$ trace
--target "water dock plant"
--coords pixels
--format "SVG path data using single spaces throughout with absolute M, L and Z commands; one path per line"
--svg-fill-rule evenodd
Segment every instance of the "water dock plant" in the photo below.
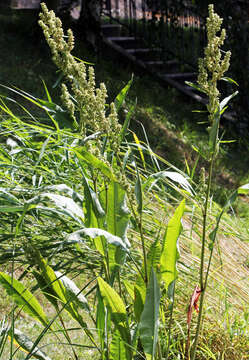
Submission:
M 0 272 L 0 283 L 13 301 L 8 323 L 3 318 L 0 330 L 0 354 L 5 353 L 7 336 L 10 340 L 9 359 L 17 358 L 19 350 L 23 350 L 25 360 L 33 358 L 48 360 L 59 357 L 45 354 L 44 338 L 48 337 L 65 348 L 64 359 L 91 357 L 105 360 L 124 359 L 204 359 L 209 350 L 209 358 L 217 358 L 208 348 L 198 349 L 209 276 L 220 224 L 238 193 L 248 193 L 248 184 L 231 194 L 224 208 L 220 209 L 212 200 L 212 170 L 222 142 L 219 138 L 219 122 L 228 102 L 235 94 L 221 101 L 217 86 L 219 80 L 233 81 L 223 76 L 229 65 L 229 52 L 223 56 L 220 48 L 225 39 L 224 29 L 218 37 L 221 20 L 210 5 L 207 23 L 208 41 L 204 59 L 200 60 L 198 84 L 194 86 L 208 95 L 209 135 L 209 150 L 204 155 L 202 149 L 196 149 L 209 163 L 208 170 L 203 170 L 201 179 L 197 185 L 193 179 L 153 152 L 148 142 L 142 142 L 129 128 L 134 106 L 128 109 L 122 126 L 118 122 L 119 114 L 132 84 L 132 79 L 120 92 L 113 103 L 107 105 L 107 92 L 103 83 L 96 88 L 94 68 L 71 55 L 75 41 L 70 30 L 65 34 L 59 19 L 43 3 L 40 23 L 56 64 L 61 73 L 62 105 L 55 104 L 46 86 L 47 99 L 43 100 L 16 89 L 9 89 L 44 110 L 46 118 L 36 119 L 27 108 L 23 109 L 29 120 L 17 117 L 2 99 L 1 146 L 1 200 L 0 211 L 2 228 L 0 261 L 5 270 Z M 199 285 L 193 284 L 196 274 L 189 274 L 193 294 L 188 309 L 184 312 L 185 326 L 188 322 L 188 340 L 180 323 L 174 322 L 176 302 L 182 301 L 177 290 L 178 264 L 180 268 L 179 239 L 184 233 L 182 222 L 190 212 L 192 216 L 191 236 L 195 233 L 201 240 L 199 244 L 200 266 L 198 270 Z M 31 340 L 18 328 L 20 311 L 37 323 L 37 335 Z M 197 308 L 198 299 L 201 305 L 192 344 L 190 323 L 192 307 Z M 176 324 L 184 335 L 179 341 L 173 332 Z M 225 350 L 219 348 L 220 358 L 226 358 Z M 191 270 L 183 263 L 183 273 Z M 80 335 L 76 342 L 74 336 L 76 330 Z M 242 335 L 249 339 L 244 326 Z M 199 225 L 195 231 L 194 220 Z

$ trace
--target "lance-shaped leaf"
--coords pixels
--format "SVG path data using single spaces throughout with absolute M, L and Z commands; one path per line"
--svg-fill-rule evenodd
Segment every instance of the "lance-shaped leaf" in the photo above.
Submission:
M 87 311 L 91 311 L 90 310 L 88 302 L 86 298 L 82 293 L 81 295 L 81 291 L 72 280 L 58 271 L 55 271 L 55 274 L 60 281 L 61 281 L 65 288 L 66 292 L 66 298 L 69 299 L 70 299 L 80 307 L 85 310 Z
M 115 290 L 101 278 L 98 276 L 98 281 L 99 289 L 105 305 L 109 310 L 111 314 L 111 318 L 120 334 L 122 339 L 125 344 L 130 344 L 131 342 L 130 333 L 128 328 L 126 322 L 127 315 L 124 302 L 123 301 Z M 132 358 L 132 353 L 130 348 L 126 346 L 126 355 L 128 360 Z
M 47 198 L 55 204 L 60 210 L 64 211 L 66 215 L 68 215 L 74 219 L 78 220 L 79 219 L 83 220 L 84 218 L 84 214 L 82 208 L 72 199 L 68 197 L 56 194 L 50 193 L 44 193 L 42 194 L 41 195 L 41 199 L 46 198 Z
M 182 229 L 181 219 L 183 215 L 185 207 L 185 200 L 183 200 L 178 207 L 175 212 L 173 216 L 169 221 L 167 228 L 166 234 L 164 240 L 164 245 L 160 261 L 160 268 L 162 276 L 163 282 L 164 280 L 166 291 L 170 283 L 175 280 L 177 276 L 176 264 L 177 258 L 178 260 L 179 255 L 177 247 L 177 241 Z
M 167 178 L 176 183 L 180 185 L 183 189 L 187 191 L 191 194 L 193 194 L 194 191 L 187 178 L 178 172 L 170 171 L 161 171 L 151 175 L 148 179 L 149 181 L 151 178 L 162 179 L 167 179 Z
M 139 172 L 137 167 L 137 179 L 135 185 L 135 194 L 138 206 L 138 212 L 141 213 L 142 213 L 143 207 L 143 194 L 141 180 Z
M 33 357 L 40 360 L 52 360 L 46 354 L 37 347 L 35 346 L 34 348 L 34 343 L 23 333 L 19 330 L 18 329 L 14 329 L 13 340 L 14 338 L 14 343 L 18 345 L 22 351 L 23 351 L 29 354 L 31 350 L 32 352 L 32 357 Z M 11 328 L 9 331 L 9 337 L 11 337 Z
M 12 298 L 17 305 L 22 308 L 22 310 L 31 316 L 36 320 L 37 320 L 45 326 L 48 324 L 48 320 L 40 304 L 33 294 L 19 281 L 13 278 L 7 274 L 0 272 L 0 282 L 7 292 Z
M 67 240 L 72 241 L 81 242 L 84 238 L 89 237 L 93 239 L 97 237 L 103 236 L 107 241 L 107 242 L 116 246 L 120 246 L 125 250 L 123 251 L 127 251 L 129 250 L 126 243 L 119 237 L 111 234 L 108 232 L 104 230 L 96 228 L 83 228 L 67 236 Z
M 91 187 L 88 180 L 82 172 L 82 178 L 84 186 L 84 202 L 83 202 L 85 217 L 85 226 L 88 228 L 102 228 L 103 224 L 105 213 L 101 205 L 97 195 Z M 106 241 L 102 238 L 98 237 L 94 239 L 94 243 L 97 251 L 103 256 L 105 256 Z
M 130 123 L 131 116 L 133 115 L 136 105 L 137 104 L 135 104 L 131 106 L 127 114 L 126 115 L 124 123 L 122 128 L 120 132 L 120 141 L 121 143 L 124 139 L 128 128 Z
M 145 354 L 147 359 L 154 359 L 155 355 L 158 336 L 159 318 L 160 293 L 160 291 L 156 275 L 152 267 L 149 284 L 146 292 L 146 296 L 144 308 L 142 313 L 141 318 L 139 325 L 140 338 L 142 343 Z
M 125 86 L 119 93 L 116 97 L 114 101 L 115 107 L 116 107 L 116 111 L 118 112 L 123 104 L 127 95 L 133 81 L 133 75 L 132 77 Z
M 125 245 L 126 245 L 127 250 L 130 246 L 127 236 L 127 231 L 130 217 L 130 213 L 128 208 L 126 204 L 126 192 L 119 184 L 115 182 L 111 182 L 108 187 L 107 192 L 103 197 L 103 202 L 105 203 L 106 215 L 106 230 L 110 233 L 121 238 Z M 122 247 L 112 244 L 108 248 L 108 253 L 110 270 L 113 279 L 118 268 L 118 267 L 124 264 L 126 256 L 126 250 Z

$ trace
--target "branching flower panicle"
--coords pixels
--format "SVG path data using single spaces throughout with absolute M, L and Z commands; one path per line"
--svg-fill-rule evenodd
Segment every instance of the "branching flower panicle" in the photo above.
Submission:
M 209 99 L 209 103 L 207 107 L 210 114 L 209 119 L 212 124 L 213 120 L 213 116 L 219 105 L 219 99 L 220 93 L 217 87 L 217 81 L 222 79 L 224 73 L 228 70 L 230 63 L 231 51 L 223 52 L 225 56 L 222 56 L 222 52 L 220 48 L 224 43 L 226 37 L 226 33 L 225 29 L 220 30 L 221 26 L 223 20 L 214 12 L 214 8 L 211 3 L 209 6 L 209 16 L 207 19 L 207 33 L 208 43 L 205 49 L 204 53 L 205 55 L 203 59 L 199 59 L 199 73 L 197 82 L 201 89 L 208 95 Z M 216 35 L 220 31 L 220 35 Z
M 99 88 L 96 88 L 94 68 L 90 66 L 87 68 L 84 62 L 76 60 L 71 53 L 74 47 L 74 37 L 70 28 L 65 36 L 60 19 L 56 17 L 54 11 L 49 11 L 44 3 L 41 3 L 42 11 L 39 23 L 43 30 L 47 42 L 51 50 L 53 61 L 70 82 L 74 100 L 74 102 L 66 85 L 62 84 L 62 100 L 74 122 L 77 126 L 76 118 L 78 118 L 78 129 L 84 137 L 88 129 L 94 132 L 100 131 L 108 137 L 110 145 L 115 152 L 119 146 L 118 137 L 121 127 L 118 123 L 118 116 L 113 103 L 108 110 L 109 114 L 106 113 L 106 107 L 107 91 L 105 85 L 102 83 Z

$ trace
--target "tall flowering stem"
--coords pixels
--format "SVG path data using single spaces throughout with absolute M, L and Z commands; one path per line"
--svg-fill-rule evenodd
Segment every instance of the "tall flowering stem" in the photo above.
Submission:
M 207 239 L 208 206 L 210 201 L 212 179 L 214 163 L 219 151 L 219 129 L 221 113 L 220 93 L 217 86 L 219 80 L 222 80 L 224 74 L 229 68 L 231 54 L 230 51 L 225 52 L 220 49 L 223 44 L 226 37 L 226 33 L 225 29 L 221 29 L 222 19 L 214 12 L 214 8 L 211 3 L 209 6 L 209 16 L 206 23 L 207 31 L 207 45 L 204 52 L 204 58 L 199 60 L 199 73 L 197 82 L 200 89 L 203 92 L 208 96 L 208 100 L 207 108 L 209 115 L 209 143 L 208 174 L 207 187 L 203 207 L 203 222 L 202 237 L 201 260 L 199 274 L 200 300 L 200 307 L 198 317 L 194 343 L 191 356 L 191 360 L 195 360 L 203 309 L 204 300 L 208 276 L 209 266 L 205 274 L 204 264 L 205 260 L 205 251 Z M 212 258 L 212 251 L 210 255 Z

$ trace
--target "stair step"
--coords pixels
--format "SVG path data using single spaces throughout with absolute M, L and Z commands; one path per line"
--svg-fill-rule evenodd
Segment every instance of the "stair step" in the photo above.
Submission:
M 164 72 L 168 72 L 172 73 L 177 71 L 179 63 L 178 60 L 174 59 L 165 61 L 161 60 L 155 60 L 152 58 L 154 58 L 152 55 L 151 58 L 154 60 L 144 60 L 142 56 L 140 60 L 144 61 L 145 65 L 152 68 L 156 71 L 161 73 Z
M 127 52 L 131 54 L 142 53 L 146 53 L 154 51 L 156 52 L 160 52 L 162 50 L 159 48 L 150 49 L 152 48 L 136 48 L 134 49 L 126 49 Z
M 108 40 L 112 42 L 117 44 L 125 49 L 128 49 L 132 47 L 132 48 L 136 47 L 140 47 L 144 45 L 144 41 L 135 37 L 126 36 L 122 36 L 118 37 L 116 36 L 114 37 L 107 37 Z
M 134 41 L 137 39 L 134 37 L 130 37 L 120 36 L 117 36 L 113 37 L 108 37 L 109 40 L 115 42 L 130 41 Z
M 177 81 L 184 80 L 195 79 L 197 77 L 197 73 L 195 72 L 191 72 L 186 73 L 174 73 L 160 74 L 166 79 L 179 80 Z
M 180 63 L 176 60 L 171 60 L 165 61 L 159 60 L 157 61 L 145 61 L 146 65 L 157 66 L 161 66 L 166 65 L 164 66 L 176 65 Z
M 107 37 L 120 37 L 121 29 L 122 29 L 122 25 L 118 24 L 102 24 L 101 26 L 102 34 Z
M 152 62 L 160 61 L 161 53 L 161 49 L 159 48 L 154 48 L 154 49 L 142 47 L 138 47 L 136 48 L 130 48 L 126 49 L 126 53 L 127 52 L 135 57 L 140 60 L 144 62 L 144 63 L 148 61 L 154 61 Z

